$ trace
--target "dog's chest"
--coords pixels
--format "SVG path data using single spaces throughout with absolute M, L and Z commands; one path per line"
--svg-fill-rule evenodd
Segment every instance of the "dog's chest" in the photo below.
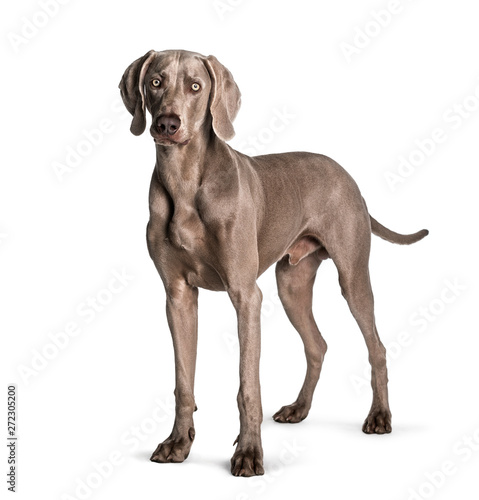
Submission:
M 196 250 L 204 243 L 205 235 L 205 228 L 196 209 L 192 206 L 187 206 L 176 209 L 167 226 L 167 237 L 169 242 L 176 248 L 183 251 L 192 252 Z
M 216 253 L 215 249 L 223 244 L 223 238 L 219 236 L 225 231 L 222 231 L 227 214 L 223 211 L 221 201 L 208 195 L 210 190 L 205 191 L 201 188 L 192 193 L 188 193 L 183 196 L 176 196 L 173 200 L 173 208 L 168 219 L 166 236 L 172 246 L 197 257 L 206 257 L 210 253 Z
M 157 265 L 161 267 L 166 276 L 180 272 L 191 285 L 214 290 L 224 290 L 224 283 L 218 272 L 218 257 L 224 250 L 223 246 L 231 244 L 230 223 L 231 214 L 225 209 L 221 197 L 215 196 L 216 192 L 211 192 L 210 184 L 205 182 L 201 188 L 195 190 L 177 189 L 168 189 L 153 177 L 150 195 L 150 219 L 147 235 L 150 254 Z

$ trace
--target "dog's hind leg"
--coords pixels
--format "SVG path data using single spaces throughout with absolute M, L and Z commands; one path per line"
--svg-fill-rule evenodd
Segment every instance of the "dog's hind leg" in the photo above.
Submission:
M 358 212 L 347 223 L 337 226 L 335 233 L 328 250 L 338 270 L 342 294 L 347 301 L 352 314 L 356 320 L 365 340 L 368 350 L 371 369 L 371 382 L 373 393 L 373 402 L 368 416 L 363 425 L 363 432 L 370 434 L 382 434 L 391 432 L 391 413 L 389 407 L 387 381 L 386 350 L 379 337 L 375 323 L 374 302 L 369 273 L 369 256 L 371 235 L 368 214 Z
M 305 379 L 296 401 L 292 404 L 281 408 L 273 417 L 276 422 L 285 423 L 296 423 L 305 419 L 311 407 L 313 394 L 319 378 L 323 361 L 327 346 L 319 331 L 313 316 L 312 307 L 313 286 L 317 270 L 321 262 L 317 251 L 300 260 L 297 265 L 291 265 L 288 255 L 276 264 L 276 273 L 279 295 L 287 315 L 291 322 L 302 338 L 304 345 L 307 363 L 307 370 Z

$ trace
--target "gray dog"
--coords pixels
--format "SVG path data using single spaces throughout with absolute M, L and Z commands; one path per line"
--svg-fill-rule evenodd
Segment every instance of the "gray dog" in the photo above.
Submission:
M 249 157 L 232 149 L 225 142 L 234 136 L 233 121 L 240 107 L 240 92 L 230 72 L 215 57 L 177 50 L 160 52 L 150 51 L 127 67 L 120 84 L 121 94 L 126 107 L 133 116 L 130 132 L 139 136 L 146 128 L 146 108 L 152 116 L 150 131 L 156 146 L 156 164 L 152 177 L 149 197 L 150 217 L 147 229 L 148 250 L 165 286 L 168 321 L 173 340 L 176 368 L 176 417 L 171 435 L 157 447 L 150 459 L 155 462 L 181 462 L 187 458 L 195 435 L 193 416 L 195 410 L 194 385 L 197 342 L 197 308 L 198 288 L 227 292 L 236 310 L 240 350 L 240 386 L 237 398 L 240 416 L 240 429 L 235 452 L 231 460 L 231 473 L 238 477 L 264 474 L 261 435 L 262 411 L 259 374 L 261 292 L 256 282 L 258 277 L 275 262 L 279 295 L 288 317 L 304 342 L 307 364 L 305 381 L 295 402 L 280 409 L 273 417 L 276 422 L 300 422 L 308 415 L 327 346 L 316 325 L 312 312 L 312 291 L 316 273 L 321 261 L 331 257 L 338 270 L 341 290 L 367 344 L 372 372 L 373 402 L 363 426 L 363 432 L 381 434 L 391 432 L 391 414 L 388 402 L 386 352 L 377 333 L 368 267 L 371 233 L 393 243 L 411 244 L 428 235 L 427 229 L 406 236 L 387 229 L 371 217 L 356 183 L 342 167 L 326 156 L 300 152 Z

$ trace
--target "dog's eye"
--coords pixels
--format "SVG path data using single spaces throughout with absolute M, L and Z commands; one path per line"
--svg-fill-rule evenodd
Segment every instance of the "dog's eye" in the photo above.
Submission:
M 152 79 L 151 85 L 155 87 L 159 87 L 161 83 L 159 79 L 154 79 L 153 81 Z
M 200 90 L 200 86 L 197 82 L 193 83 L 191 87 L 194 92 L 198 92 Z

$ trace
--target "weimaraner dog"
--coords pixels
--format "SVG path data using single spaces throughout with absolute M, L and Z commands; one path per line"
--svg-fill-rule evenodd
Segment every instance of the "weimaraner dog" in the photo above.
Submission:
M 363 432 L 381 434 L 391 432 L 391 414 L 388 402 L 386 352 L 376 330 L 373 300 L 368 268 L 371 233 L 393 243 L 411 244 L 428 235 L 427 229 L 406 236 L 387 229 L 371 217 L 356 183 L 340 165 L 324 155 L 300 152 L 247 157 L 225 143 L 234 136 L 233 121 L 240 107 L 240 92 L 230 72 L 214 57 L 181 50 L 159 52 L 150 51 L 127 67 L 119 86 L 125 106 L 133 116 L 130 132 L 139 136 L 146 128 L 146 108 L 152 116 L 150 131 L 156 146 L 156 164 L 152 177 L 149 197 L 150 217 L 147 229 L 148 250 L 165 286 L 167 317 L 173 340 L 176 368 L 176 413 L 172 434 L 157 447 L 150 459 L 155 462 L 181 462 L 188 457 L 195 434 L 193 415 L 195 410 L 194 385 L 197 342 L 197 308 L 198 288 L 227 292 L 237 313 L 240 354 L 240 385 L 237 399 L 240 413 L 240 430 L 230 470 L 236 477 L 264 474 L 260 426 L 263 419 L 259 381 L 261 292 L 256 279 L 275 262 L 280 298 L 288 317 L 303 340 L 307 362 L 306 378 L 295 402 L 280 409 L 272 418 L 281 423 L 299 423 L 308 415 L 327 346 L 316 325 L 312 312 L 312 290 L 318 265 L 330 256 L 338 270 L 341 290 L 366 341 L 372 372 L 373 402 L 363 426 Z

